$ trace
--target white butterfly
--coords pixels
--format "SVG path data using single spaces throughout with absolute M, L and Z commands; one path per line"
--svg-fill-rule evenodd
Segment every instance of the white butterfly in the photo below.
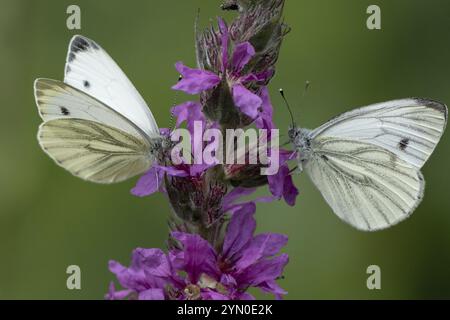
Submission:
M 332 209 L 341 219 L 360 230 L 371 231 L 386 229 L 408 218 L 423 199 L 425 182 L 420 170 L 431 155 L 443 134 L 447 123 L 448 111 L 445 105 L 435 101 L 411 98 L 376 104 L 346 113 L 335 118 L 313 131 L 294 127 L 289 132 L 289 136 L 298 153 L 300 170 L 305 170 Z
M 39 130 L 38 139 L 42 148 L 56 163 L 76 176 L 86 180 L 98 183 L 111 183 L 120 182 L 147 171 L 167 142 L 161 135 L 155 120 L 146 103 L 123 72 L 106 52 L 92 40 L 77 35 L 71 39 L 66 64 L 64 82 L 47 79 L 37 79 L 34 84 L 35 96 L 40 116 L 44 121 Z

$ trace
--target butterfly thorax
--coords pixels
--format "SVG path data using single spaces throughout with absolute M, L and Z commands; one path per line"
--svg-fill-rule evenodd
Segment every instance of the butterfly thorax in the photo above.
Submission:
M 303 166 L 310 158 L 312 152 L 311 145 L 311 130 L 297 127 L 293 127 L 288 132 L 290 140 L 296 150 L 298 154 L 299 170 L 303 172 Z
M 164 165 L 169 163 L 171 158 L 171 152 L 174 145 L 175 144 L 171 141 L 170 137 L 162 135 L 152 139 L 150 142 L 150 150 L 149 150 L 152 157 L 154 157 L 159 164 Z

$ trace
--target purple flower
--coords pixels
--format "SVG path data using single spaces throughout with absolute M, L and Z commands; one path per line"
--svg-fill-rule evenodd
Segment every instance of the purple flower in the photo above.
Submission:
M 219 27 L 221 39 L 221 66 L 217 73 L 208 70 L 192 69 L 185 66 L 180 62 L 176 63 L 176 68 L 183 78 L 172 89 L 184 91 L 189 94 L 197 94 L 212 89 L 217 86 L 223 81 L 227 82 L 228 86 L 231 90 L 232 96 L 235 104 L 241 111 L 252 119 L 256 119 L 258 117 L 263 101 L 261 97 L 248 89 L 254 84 L 259 84 L 264 83 L 273 76 L 273 72 L 269 70 L 255 74 L 245 70 L 251 60 L 255 55 L 255 49 L 249 42 L 245 42 L 235 45 L 232 56 L 229 56 L 230 39 L 229 30 L 227 26 L 223 20 L 219 18 Z
M 294 185 L 292 177 L 291 172 L 287 163 L 290 160 L 294 159 L 296 154 L 295 152 L 280 150 L 280 167 L 279 171 L 276 175 L 268 176 L 269 184 L 269 188 L 272 194 L 279 199 L 284 198 L 287 204 L 291 206 L 295 206 L 297 196 L 299 195 L 299 191 Z
M 179 247 L 171 249 L 167 254 L 158 249 L 136 249 L 133 253 L 131 266 L 127 268 L 114 261 L 109 262 L 109 268 L 116 276 L 124 290 L 117 291 L 112 283 L 106 299 L 169 300 L 249 300 L 255 298 L 246 292 L 250 287 L 256 287 L 267 293 L 274 294 L 279 300 L 287 293 L 277 285 L 277 279 L 281 277 L 285 266 L 288 262 L 288 255 L 278 253 L 288 242 L 287 236 L 270 233 L 253 236 L 256 226 L 254 217 L 255 205 L 247 204 L 233 214 L 227 228 L 221 251 L 217 251 L 205 240 L 198 235 L 176 232 L 172 233 L 172 237 L 179 243 Z
M 138 197 L 143 197 L 151 195 L 159 191 L 163 193 L 162 184 L 165 172 L 161 170 L 156 166 L 152 166 L 149 171 L 142 176 L 138 181 L 135 187 L 131 191 L 132 194 Z

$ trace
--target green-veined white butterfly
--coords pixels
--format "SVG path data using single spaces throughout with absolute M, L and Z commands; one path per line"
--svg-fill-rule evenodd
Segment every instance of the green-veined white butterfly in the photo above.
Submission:
M 128 78 L 108 54 L 100 46 L 90 39 L 77 35 L 71 39 L 66 64 L 64 82 L 47 79 L 36 79 L 34 86 L 35 96 L 40 116 L 44 121 L 39 129 L 38 140 L 43 150 L 59 165 L 74 175 L 86 180 L 98 183 L 116 183 L 146 172 L 168 142 L 160 133 L 155 120 L 147 105 Z
M 447 107 L 439 102 L 423 99 L 412 98 L 371 105 L 342 114 L 314 130 L 310 130 L 294 127 L 289 130 L 289 137 L 298 152 L 298 160 L 299 168 L 307 173 L 326 201 L 341 219 L 360 230 L 371 231 L 386 229 L 408 218 L 421 202 L 424 195 L 425 180 L 420 170 L 431 155 L 442 136 L 446 126 L 448 115 Z

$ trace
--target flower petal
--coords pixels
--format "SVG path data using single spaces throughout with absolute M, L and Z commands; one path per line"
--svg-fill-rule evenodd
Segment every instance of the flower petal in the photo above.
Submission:
M 139 248 L 134 251 L 134 255 L 139 259 L 143 269 L 147 275 L 149 275 L 161 278 L 170 278 L 173 274 L 172 269 L 167 256 L 162 250 L 158 249 L 145 249 Z
M 289 168 L 285 166 L 282 166 L 276 175 L 272 175 L 268 176 L 269 186 L 269 188 L 272 194 L 276 197 L 280 199 L 283 197 L 284 187 L 284 180 L 286 175 L 289 174 Z
M 232 61 L 233 71 L 237 74 L 239 74 L 249 62 L 253 57 L 255 55 L 255 51 L 254 47 L 249 43 L 251 42 L 245 42 L 237 45 L 234 50 Z
M 248 268 L 244 270 L 238 275 L 234 276 L 240 285 L 253 286 L 259 286 L 264 283 L 268 281 L 274 281 L 282 275 L 284 268 L 287 264 L 289 260 L 288 254 L 283 254 L 279 256 L 271 259 L 262 260 L 252 265 Z
M 277 300 L 281 300 L 283 297 L 284 294 L 285 296 L 288 292 L 281 288 L 276 282 L 277 281 L 267 281 L 261 284 L 260 284 L 259 288 L 264 292 L 274 294 Z
M 179 105 L 172 108 L 172 114 L 177 117 L 177 121 L 176 126 L 179 127 L 183 122 L 187 122 L 187 127 L 190 132 L 193 133 L 194 127 L 194 121 L 200 121 L 205 122 L 205 118 L 202 112 L 202 108 L 201 104 L 197 102 L 190 101 Z
M 170 166 L 159 166 L 155 165 L 154 167 L 155 167 L 159 170 L 166 173 L 170 176 L 181 177 L 188 177 L 189 175 L 189 173 L 185 170 Z
M 258 129 L 263 129 L 270 130 L 275 129 L 275 126 L 273 122 L 273 109 L 269 94 L 267 87 L 263 87 L 260 92 L 260 97 L 262 100 L 261 111 L 258 118 L 256 119 L 255 124 Z
M 115 261 L 109 261 L 109 270 L 115 274 L 121 286 L 126 289 L 130 289 L 135 291 L 139 291 L 147 289 L 146 284 L 146 277 L 143 271 L 141 270 L 131 268 L 127 268 L 123 266 L 119 263 Z
M 255 263 L 259 260 L 263 258 L 268 258 L 278 254 L 282 247 L 283 247 L 287 244 L 288 238 L 287 236 L 278 234 L 272 234 L 262 234 L 257 236 L 253 239 L 248 247 L 243 251 L 242 256 L 236 264 L 237 269 L 245 269 Z
M 148 196 L 159 191 L 164 175 L 164 171 L 160 170 L 157 166 L 153 166 L 150 170 L 139 179 L 135 187 L 131 191 L 132 194 L 139 197 L 143 197 Z
M 223 202 L 226 206 L 227 205 L 235 204 L 236 200 L 237 200 L 242 197 L 250 195 L 256 192 L 258 190 L 255 188 L 242 188 L 238 187 L 236 188 L 235 188 L 224 197 Z
M 202 300 L 206 300 L 221 301 L 227 301 L 231 298 L 225 295 L 224 295 L 212 290 L 207 290 L 201 293 Z
M 253 93 L 242 85 L 238 84 L 233 86 L 233 99 L 235 104 L 241 111 L 252 119 L 257 118 L 259 111 L 260 106 L 261 108 L 262 103 L 262 99 L 257 95 Z
M 228 274 L 224 274 L 221 276 L 220 283 L 228 287 L 236 287 L 237 285 L 237 283 L 233 276 Z
M 216 253 L 209 243 L 198 235 L 189 234 L 177 232 L 173 232 L 172 237 L 177 240 L 183 245 L 184 259 L 184 269 L 189 275 L 191 283 L 197 283 L 201 274 L 205 273 L 206 275 L 218 277 L 220 273 L 217 267 L 217 262 Z
M 218 85 L 221 80 L 219 76 L 212 72 L 198 69 L 192 69 L 183 65 L 180 61 L 176 64 L 176 68 L 180 74 L 184 77 L 171 89 L 179 90 L 192 95 L 197 94 L 210 89 Z
M 228 260 L 229 262 L 233 262 L 238 259 L 242 249 L 244 249 L 250 242 L 253 236 L 253 234 L 256 228 L 256 221 L 254 217 L 254 212 L 256 211 L 256 207 L 254 203 L 248 203 L 238 211 L 234 213 L 227 228 L 226 234 L 223 247 L 223 254 L 222 258 Z
M 255 188 L 243 188 L 239 187 L 235 188 L 223 198 L 222 203 L 223 201 L 223 212 L 232 215 L 236 212 L 241 210 L 245 208 L 250 211 L 256 208 L 254 207 L 255 203 L 270 203 L 278 199 L 273 196 L 259 197 L 249 202 L 235 203 L 240 197 L 244 197 L 253 194 L 258 190 Z
M 246 292 L 242 292 L 244 293 L 240 293 L 236 295 L 236 300 L 247 301 L 253 301 L 257 299 L 252 295 Z
M 295 205 L 296 199 L 299 194 L 299 190 L 295 187 L 288 165 L 282 165 L 279 171 L 276 175 L 268 176 L 269 188 L 272 194 L 280 199 L 284 198 L 288 205 L 293 206 Z
M 135 292 L 132 290 L 127 289 L 127 290 L 116 291 L 115 286 L 113 282 L 110 283 L 110 284 L 108 293 L 105 295 L 105 299 L 108 300 L 123 300 L 125 299 L 133 293 Z
M 164 290 L 160 289 L 148 289 L 148 290 L 140 292 L 139 295 L 138 299 L 141 300 L 165 300 Z
M 285 200 L 288 205 L 293 207 L 296 203 L 296 199 L 299 194 L 298 190 L 294 184 L 293 180 L 292 175 L 289 175 L 285 177 L 284 186 L 284 191 L 283 196 Z

